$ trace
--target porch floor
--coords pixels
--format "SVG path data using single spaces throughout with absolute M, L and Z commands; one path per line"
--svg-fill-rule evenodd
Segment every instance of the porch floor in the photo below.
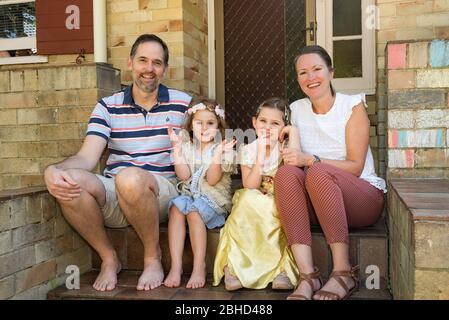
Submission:
M 99 292 L 93 289 L 92 284 L 99 271 L 95 270 L 82 275 L 81 277 L 79 290 L 67 290 L 64 285 L 53 290 L 48 293 L 48 300 L 55 300 L 67 299 L 74 300 L 96 299 L 119 300 L 284 300 L 292 291 L 283 291 L 273 290 L 269 287 L 265 289 L 259 290 L 242 289 L 232 292 L 226 291 L 223 283 L 216 287 L 212 287 L 212 275 L 208 276 L 205 287 L 198 289 L 186 289 L 185 286 L 188 280 L 188 275 L 183 275 L 182 280 L 181 287 L 177 288 L 167 288 L 163 286 L 149 291 L 137 291 L 135 287 L 139 276 L 141 272 L 135 271 L 123 271 L 119 274 L 117 287 L 113 291 L 107 292 Z M 388 290 L 384 289 L 374 290 L 370 290 L 362 288 L 354 294 L 349 300 L 391 300 L 391 296 Z

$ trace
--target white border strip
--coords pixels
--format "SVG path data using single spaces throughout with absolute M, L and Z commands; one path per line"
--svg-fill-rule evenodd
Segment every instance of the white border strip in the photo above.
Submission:
M 216 64 L 215 57 L 216 59 L 215 36 L 215 5 L 214 0 L 207 0 L 208 12 L 208 87 L 209 97 L 215 99 L 216 97 Z

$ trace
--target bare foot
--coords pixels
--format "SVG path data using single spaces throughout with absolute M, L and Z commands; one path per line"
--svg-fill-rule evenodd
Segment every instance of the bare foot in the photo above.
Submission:
M 160 286 L 163 282 L 164 276 L 162 265 L 160 259 L 156 258 L 146 259 L 144 262 L 144 269 L 138 281 L 137 290 L 141 291 L 143 290 L 147 291 L 151 289 L 154 289 Z
M 313 288 L 311 288 L 310 284 L 306 281 L 301 281 L 298 286 L 296 290 L 293 292 L 292 296 L 296 295 L 300 295 L 305 297 L 310 300 L 312 299 L 312 293 L 319 289 L 321 284 L 319 280 L 320 279 L 310 279 L 313 283 Z
M 103 261 L 101 265 L 101 269 L 100 273 L 97 277 L 93 285 L 93 289 L 100 291 L 109 291 L 114 290 L 117 283 L 117 275 L 121 269 L 121 265 L 118 259 L 113 259 L 110 261 Z
M 204 264 L 204 267 L 193 269 L 191 276 L 185 288 L 194 289 L 200 288 L 204 287 L 206 278 L 206 268 Z
M 171 268 L 169 273 L 164 281 L 164 284 L 166 287 L 173 288 L 179 287 L 181 282 L 181 276 L 183 272 L 182 269 L 172 268 Z
M 330 278 L 326 284 L 325 284 L 321 290 L 333 293 L 337 295 L 342 299 L 347 293 L 345 289 L 339 284 L 335 278 Z M 356 284 L 353 278 L 349 277 L 350 276 L 346 277 L 342 276 L 343 277 L 340 277 L 349 289 L 350 290 L 355 287 Z M 314 300 L 332 300 L 332 297 L 327 297 L 324 293 L 323 295 L 315 294 L 313 297 Z

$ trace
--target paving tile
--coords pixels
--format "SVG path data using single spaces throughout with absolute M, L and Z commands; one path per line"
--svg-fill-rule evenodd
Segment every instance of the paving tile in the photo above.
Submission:
M 286 300 L 287 296 L 291 294 L 292 292 L 293 291 L 277 292 L 273 291 L 269 292 L 261 292 L 257 290 L 252 290 L 254 291 L 238 291 L 234 293 L 231 300 Z
M 233 297 L 233 293 L 207 290 L 197 290 L 180 288 L 177 292 L 170 300 L 229 300 Z
M 58 295 L 62 299 L 111 299 L 115 297 L 118 293 L 124 290 L 124 288 L 116 287 L 114 290 L 110 291 L 101 292 L 94 289 L 91 284 L 84 284 L 80 283 L 80 289 L 76 290 L 66 290 Z
M 353 294 L 350 298 L 350 300 L 391 300 L 392 298 L 391 294 L 388 290 L 384 289 L 374 290 L 369 290 L 365 288 L 361 288 Z
M 99 273 L 99 272 L 95 270 L 96 271 L 91 271 L 86 273 L 82 275 L 81 274 L 80 280 L 80 284 L 88 284 L 92 285 L 97 277 Z
M 166 300 L 170 299 L 177 300 L 278 300 L 284 300 L 293 291 L 289 290 L 284 291 L 272 290 L 270 286 L 264 289 L 259 290 L 255 290 L 243 288 L 239 290 L 231 292 L 226 291 L 223 284 L 216 287 L 212 287 L 212 275 L 208 275 L 205 288 L 196 289 L 186 289 L 184 285 L 188 282 L 189 275 L 182 275 L 181 287 L 177 288 L 167 288 L 163 286 L 149 291 L 138 291 L 134 288 L 139 273 L 130 271 L 124 271 L 119 275 L 117 288 L 113 291 L 109 292 L 98 292 L 92 288 L 91 281 L 99 272 L 91 272 L 87 273 L 81 277 L 81 290 L 69 290 L 63 285 L 53 290 L 48 293 L 48 299 L 102 299 L 125 300 Z M 350 298 L 355 300 L 378 299 L 382 300 L 391 299 L 388 290 L 369 290 L 362 288 Z
M 167 288 L 162 286 L 152 290 L 144 291 L 139 291 L 134 288 L 127 288 L 119 292 L 114 298 L 118 300 L 168 300 L 172 298 L 176 294 L 179 289 L 177 288 Z
M 131 287 L 135 288 L 137 286 L 138 280 L 141 274 L 141 271 L 123 271 L 119 273 L 118 278 L 118 285 L 122 287 Z

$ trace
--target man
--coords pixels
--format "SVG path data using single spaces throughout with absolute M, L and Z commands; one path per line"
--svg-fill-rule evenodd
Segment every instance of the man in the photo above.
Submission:
M 137 290 L 149 290 L 161 285 L 164 277 L 159 242 L 159 222 L 167 218 L 168 201 L 178 194 L 175 187 L 176 180 L 172 161 L 170 157 L 171 145 L 167 130 L 168 127 L 181 128 L 184 121 L 184 114 L 191 99 L 189 95 L 166 87 L 160 83 L 167 69 L 169 56 L 167 45 L 155 35 L 146 34 L 139 36 L 133 45 L 128 60 L 128 68 L 132 71 L 133 84 L 123 91 L 102 99 L 96 106 L 90 119 L 85 140 L 78 153 L 58 164 L 50 165 L 45 171 L 45 180 L 48 190 L 57 200 L 61 206 L 64 217 L 97 252 L 102 260 L 101 270 L 93 286 L 96 290 L 105 291 L 113 290 L 117 282 L 117 275 L 121 269 L 121 264 L 105 231 L 105 227 L 124 227 L 132 225 L 144 245 L 144 270 L 137 283 Z M 98 162 L 107 144 L 109 156 L 103 176 L 91 173 Z

